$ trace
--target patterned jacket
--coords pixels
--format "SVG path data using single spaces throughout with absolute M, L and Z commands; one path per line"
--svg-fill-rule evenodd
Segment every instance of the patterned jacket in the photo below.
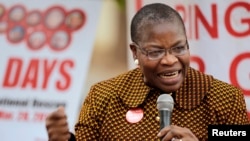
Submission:
M 91 140 L 103 140 L 107 141 L 116 140 L 144 140 L 158 140 L 157 135 L 160 129 L 158 117 L 159 116 L 156 103 L 160 92 L 145 85 L 142 78 L 142 74 L 139 69 L 135 69 L 111 79 L 98 83 L 92 87 L 83 104 L 75 129 L 76 138 L 78 141 Z M 208 139 L 208 131 L 207 129 L 209 124 L 249 124 L 244 96 L 240 90 L 233 86 L 216 79 L 209 75 L 204 74 L 191 68 L 189 68 L 187 77 L 179 90 L 175 92 L 174 97 L 175 103 L 171 118 L 172 124 L 188 128 L 198 137 L 200 141 L 204 141 Z M 134 108 L 140 108 L 143 112 L 143 116 L 141 120 L 135 123 L 131 123 L 127 121 L 126 116 L 127 112 Z

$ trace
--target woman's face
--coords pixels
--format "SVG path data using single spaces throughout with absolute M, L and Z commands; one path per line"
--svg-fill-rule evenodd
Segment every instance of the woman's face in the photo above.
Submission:
M 134 55 L 139 61 L 139 67 L 144 75 L 144 80 L 146 84 L 152 87 L 158 88 L 164 92 L 173 92 L 179 89 L 181 86 L 187 73 L 188 68 L 190 63 L 190 54 L 188 48 L 185 54 L 177 56 L 172 54 L 168 51 L 162 58 L 154 60 L 150 60 L 147 55 L 139 49 L 134 50 Z M 140 48 L 143 48 L 143 50 L 150 50 L 169 49 L 175 47 L 188 47 L 186 36 L 182 25 L 178 23 L 163 22 L 159 24 L 153 24 L 147 25 L 141 33 L 140 41 L 137 43 Z

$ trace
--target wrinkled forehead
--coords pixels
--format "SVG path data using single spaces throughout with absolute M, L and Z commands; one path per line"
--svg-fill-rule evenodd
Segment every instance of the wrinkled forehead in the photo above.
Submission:
M 139 25 L 137 29 L 137 37 L 138 41 L 136 42 L 143 42 L 148 39 L 155 36 L 165 35 L 169 33 L 170 34 L 172 34 L 172 36 L 181 36 L 184 38 L 186 37 L 185 30 L 185 29 L 180 21 L 176 20 L 169 21 L 165 20 L 161 20 L 163 21 L 156 21 L 144 22 L 144 23 Z

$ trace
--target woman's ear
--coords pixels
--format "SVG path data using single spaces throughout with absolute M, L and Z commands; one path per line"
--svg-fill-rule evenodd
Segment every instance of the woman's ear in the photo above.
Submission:
M 138 53 L 137 55 L 137 47 L 135 43 L 131 43 L 130 46 L 131 51 L 133 56 L 134 62 L 137 67 L 141 67 L 139 65 L 139 61 L 137 57 Z
M 137 54 L 137 49 L 135 43 L 132 43 L 128 46 L 130 46 L 130 49 L 132 53 L 133 59 L 138 59 L 136 58 Z

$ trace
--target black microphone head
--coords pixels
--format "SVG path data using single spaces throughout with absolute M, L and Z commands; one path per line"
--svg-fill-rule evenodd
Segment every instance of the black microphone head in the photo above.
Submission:
M 174 101 L 171 95 L 169 94 L 162 94 L 158 97 L 157 102 L 157 108 L 159 111 L 162 110 L 172 111 L 174 106 Z

